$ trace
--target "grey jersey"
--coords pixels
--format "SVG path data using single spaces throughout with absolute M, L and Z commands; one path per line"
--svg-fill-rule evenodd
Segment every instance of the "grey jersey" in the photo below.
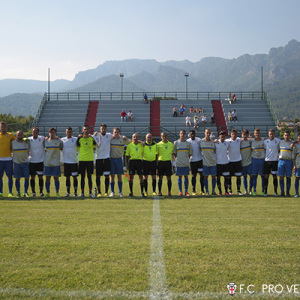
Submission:
M 211 166 L 216 166 L 216 157 L 215 148 L 216 150 L 215 143 L 212 141 L 205 141 L 203 138 L 200 142 L 200 146 L 203 158 L 203 165 L 206 166 L 210 167 Z
M 243 141 L 245 140 L 242 140 L 240 146 L 240 150 L 242 158 L 241 165 L 242 163 L 242 167 L 245 167 L 251 164 L 252 164 L 252 155 L 251 144 L 249 140 Z
M 64 149 L 63 148 L 63 142 L 60 140 L 56 139 L 52 140 L 48 139 L 49 140 L 45 140 L 45 145 L 46 153 L 45 158 L 44 165 L 50 167 L 56 166 L 60 166 L 60 150 Z
M 296 168 L 300 168 L 300 144 L 299 142 L 295 144 L 293 150 L 293 156 L 295 160 L 295 162 Z
M 189 164 L 190 159 L 189 159 L 192 154 L 192 150 L 191 145 L 190 143 L 186 141 L 182 142 L 179 140 L 178 140 L 174 142 L 174 144 L 173 153 L 176 154 L 176 166 L 179 167 L 189 167 L 190 163 Z
M 112 138 L 110 146 L 111 146 L 110 151 L 110 157 L 113 158 L 122 158 L 124 154 L 124 145 L 128 145 L 130 142 L 130 140 L 125 141 L 123 137 L 119 137 L 118 139 Z
M 27 163 L 28 163 L 29 157 L 30 142 L 28 140 L 26 141 L 18 142 L 17 140 L 13 140 L 11 144 L 12 145 L 13 159 L 14 163 L 20 164 Z
M 251 140 L 251 144 L 252 154 L 252 158 L 259 159 L 264 159 L 265 157 L 265 151 L 264 144 L 264 140 L 260 139 L 262 140 L 257 141 L 255 140 Z
M 281 140 L 279 144 L 280 151 L 279 155 L 279 159 L 286 160 L 292 160 L 292 151 L 293 151 L 291 147 L 290 146 L 292 142 L 293 141 L 286 142 L 283 140 Z

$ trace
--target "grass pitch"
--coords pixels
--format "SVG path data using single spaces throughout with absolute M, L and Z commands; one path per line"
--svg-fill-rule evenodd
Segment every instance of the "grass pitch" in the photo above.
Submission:
M 136 197 L 132 198 L 68 199 L 45 199 L 0 199 L 0 297 L 8 299 L 33 298 L 39 299 L 76 298 L 147 298 L 151 296 L 150 277 L 151 238 L 153 240 L 153 200 L 153 196 L 143 199 Z M 163 257 L 169 298 L 208 298 L 212 297 L 228 298 L 227 284 L 231 282 L 248 285 L 253 284 L 259 296 L 262 284 L 279 284 L 284 285 L 299 284 L 300 280 L 299 246 L 300 236 L 300 209 L 299 198 L 261 197 L 190 197 L 160 197 L 160 213 L 162 225 Z M 173 194 L 177 194 L 177 178 L 173 176 Z M 135 196 L 140 194 L 138 182 L 135 178 Z M 65 195 L 64 180 L 61 177 L 61 195 Z M 128 184 L 124 184 L 124 195 L 128 195 Z M 167 194 L 164 186 L 163 194 Z M 284 295 L 288 298 L 292 295 Z

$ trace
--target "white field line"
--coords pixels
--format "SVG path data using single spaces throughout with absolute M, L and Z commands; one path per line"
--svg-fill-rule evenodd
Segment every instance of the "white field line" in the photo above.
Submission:
M 170 299 L 169 295 L 166 278 L 164 259 L 163 248 L 163 240 L 161 219 L 160 212 L 160 202 L 159 197 L 154 197 L 153 204 L 153 223 L 151 241 L 151 248 L 150 263 L 149 267 L 150 271 L 150 299 Z
M 70 299 L 79 298 L 96 298 L 103 299 L 107 298 L 128 299 L 145 299 L 153 297 L 150 292 L 146 292 L 114 290 L 101 291 L 83 290 L 84 291 L 76 290 L 65 290 L 37 289 L 9 288 L 0 288 L 0 293 L 1 299 L 8 297 L 32 297 L 45 298 L 49 297 L 54 298 L 72 298 Z M 208 299 L 232 299 L 227 292 L 195 292 L 175 293 L 169 292 L 168 295 L 171 299 L 199 299 L 203 298 Z M 287 293 L 277 294 L 259 293 L 255 293 L 250 295 L 247 293 L 242 294 L 236 293 L 233 298 L 247 298 L 245 299 L 254 298 L 260 298 L 269 299 L 278 298 L 282 299 L 286 298 L 290 299 L 299 298 L 299 294 L 291 294 Z M 163 299 L 158 294 L 157 298 Z

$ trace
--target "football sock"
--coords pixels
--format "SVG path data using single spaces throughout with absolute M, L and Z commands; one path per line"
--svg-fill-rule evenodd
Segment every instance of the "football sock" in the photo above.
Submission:
M 162 179 L 159 179 L 158 182 L 158 188 L 159 192 L 161 192 L 162 186 Z
M 144 189 L 147 194 L 148 191 L 148 180 L 146 179 L 144 179 Z
M 30 179 L 30 184 L 32 192 L 33 193 L 35 193 L 35 180 L 34 179 Z
M 28 192 L 29 184 L 29 179 L 26 179 L 25 177 L 24 184 L 24 193 L 27 193 Z
M 92 178 L 91 174 L 88 174 L 87 176 L 88 178 L 88 182 L 89 188 L 90 194 L 92 190 Z
M 133 181 L 129 181 L 129 184 L 130 192 L 133 193 Z
M 295 192 L 298 196 L 299 194 L 299 178 L 297 179 L 296 177 L 295 182 Z
M 9 193 L 12 193 L 13 182 L 13 178 L 11 177 L 9 177 L 8 180 Z
M 204 179 L 204 186 L 207 193 L 209 192 L 208 189 L 208 179 Z
M 39 185 L 40 193 L 44 192 L 43 191 L 44 183 L 44 179 L 42 178 L 40 179 L 39 180 Z
M 50 182 L 47 182 L 46 180 L 45 186 L 47 194 L 48 193 L 50 193 Z
M 156 179 L 153 179 L 152 182 L 152 186 L 153 192 L 156 192 Z
M 97 176 L 96 179 L 96 185 L 98 190 L 98 194 L 101 194 L 101 181 L 99 176 Z
M 105 177 L 105 193 L 108 193 L 109 187 L 109 177 L 107 177 L 109 176 Z
M 284 194 L 284 179 L 281 179 L 279 180 L 280 184 L 281 193 Z
M 182 192 L 182 178 L 178 177 L 178 187 L 180 192 Z
M 290 193 L 291 183 L 291 177 L 287 177 L 286 180 L 286 193 L 289 194 Z
M 185 192 L 187 192 L 188 191 L 189 183 L 188 177 L 186 177 L 184 178 L 184 182 Z
M 274 192 L 277 193 L 278 187 L 278 182 L 277 177 L 274 178 L 273 176 L 273 180 Z
M 18 194 L 19 192 L 20 194 L 20 180 L 16 180 L 15 183 L 16 189 Z
M 55 183 L 55 189 L 57 193 L 59 192 L 60 184 L 59 180 L 56 180 Z
M 0 181 L 0 193 L 3 193 L 3 179 L 1 176 Z
M 246 192 L 248 190 L 248 186 L 247 175 L 245 176 L 243 176 L 243 185 Z
M 77 193 L 78 185 L 78 181 L 77 177 L 73 177 L 74 191 L 76 195 Z
M 110 184 L 111 192 L 114 193 L 115 182 L 110 182 Z
M 172 183 L 171 179 L 168 179 L 167 186 L 168 184 L 168 192 L 171 192 Z
M 123 182 L 122 181 L 118 181 L 119 194 L 120 193 L 122 193 L 122 188 Z
M 67 193 L 70 194 L 70 179 L 68 176 L 66 179 L 66 185 Z
M 212 178 L 212 192 L 215 192 L 216 182 L 216 178 Z

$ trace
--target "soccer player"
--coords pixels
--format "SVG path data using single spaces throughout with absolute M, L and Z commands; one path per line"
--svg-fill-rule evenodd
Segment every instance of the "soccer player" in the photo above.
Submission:
M 32 130 L 32 136 L 27 139 L 30 141 L 29 170 L 30 170 L 30 184 L 32 192 L 32 197 L 36 197 L 35 184 L 35 179 L 36 175 L 38 176 L 39 184 L 40 197 L 44 196 L 43 192 L 44 182 L 43 176 L 44 174 L 45 147 L 45 137 L 40 135 L 39 134 L 39 128 L 37 127 L 33 127 Z
M 277 171 L 278 169 L 279 149 L 280 139 L 276 138 L 275 137 L 275 130 L 271 128 L 268 132 L 269 139 L 264 140 L 264 145 L 266 153 L 265 152 L 264 173 L 264 192 L 266 196 L 268 193 L 268 186 L 269 176 L 271 173 L 273 177 L 274 195 L 276 196 L 278 195 L 277 191 L 278 187 Z
M 88 125 L 84 125 L 82 131 L 84 133 L 79 135 L 77 141 L 77 145 L 79 148 L 79 167 L 78 169 L 81 176 L 81 193 L 78 197 L 84 197 L 85 181 L 85 174 L 87 173 L 88 182 L 89 190 L 89 196 L 93 199 L 94 195 L 92 191 L 92 177 L 94 166 L 94 145 L 98 145 L 94 139 L 90 134 L 90 128 Z
M 30 142 L 27 140 L 29 139 L 23 140 L 24 135 L 22 130 L 18 130 L 16 134 L 16 140 L 12 141 L 12 150 L 13 154 L 14 170 L 15 184 L 17 192 L 17 197 L 19 198 L 21 197 L 20 188 L 20 178 L 24 178 L 24 192 L 23 196 L 25 197 L 29 197 L 28 191 L 29 183 L 29 167 L 28 158 L 29 154 Z
M 60 140 L 63 142 L 63 151 L 64 171 L 64 175 L 66 178 L 66 186 L 67 192 L 66 197 L 70 197 L 70 192 L 71 182 L 70 177 L 73 176 L 74 196 L 77 197 L 78 181 L 77 176 L 78 178 L 78 169 L 77 148 L 77 137 L 73 137 L 73 131 L 71 127 L 66 128 L 66 137 L 64 137 Z
M 110 183 L 111 191 L 110 197 L 113 197 L 115 193 L 114 194 L 115 180 L 115 175 L 117 175 L 119 192 L 119 197 L 123 197 L 122 189 L 123 185 L 122 179 L 123 171 L 123 165 L 124 145 L 128 145 L 130 141 L 129 141 L 122 136 L 120 134 L 120 129 L 116 127 L 113 130 L 113 139 L 111 140 L 110 157 L 110 168 L 111 166 L 110 175 L 111 179 Z
M 208 180 L 208 176 L 211 175 L 212 179 L 212 195 L 216 195 L 215 191 L 216 181 L 217 170 L 216 163 L 216 152 L 215 154 L 216 147 L 214 141 L 211 141 L 210 137 L 211 133 L 211 129 L 207 128 L 204 133 L 204 137 L 205 138 L 200 141 L 200 146 L 203 158 L 203 166 L 204 184 L 206 192 L 206 195 L 209 195 Z
M 156 190 L 156 181 L 157 159 L 157 145 L 153 140 L 152 135 L 153 134 L 149 133 L 146 136 L 146 142 L 144 143 L 143 162 L 144 185 L 144 195 L 147 196 L 148 192 L 148 175 L 152 175 L 152 192 L 153 196 L 157 195 Z
M 203 159 L 202 154 L 200 148 L 200 138 L 196 137 L 196 133 L 195 130 L 191 130 L 189 136 L 191 137 L 187 140 L 191 145 L 192 151 L 192 155 L 190 158 L 190 165 L 192 176 L 192 186 L 193 192 L 192 190 L 192 195 L 196 196 L 196 181 L 197 175 L 199 172 L 200 176 L 201 194 L 203 195 L 205 194 L 204 190 L 203 175 Z
M 189 183 L 188 179 L 189 171 L 189 161 L 190 157 L 192 154 L 192 150 L 191 145 L 190 143 L 186 141 L 186 131 L 184 130 L 180 130 L 179 135 L 180 135 L 180 139 L 174 142 L 174 145 L 173 154 L 176 164 L 176 175 L 178 176 L 178 180 L 179 196 L 183 196 L 182 189 L 182 176 L 184 176 L 184 178 L 185 196 L 189 197 L 188 189 Z
M 228 193 L 228 189 L 230 182 L 230 177 L 229 166 L 228 153 L 229 143 L 225 141 L 226 136 L 226 132 L 224 131 L 220 131 L 219 136 L 219 141 L 215 143 L 216 151 L 217 174 L 217 184 L 219 191 L 219 195 L 222 196 L 221 177 L 222 176 L 224 177 L 225 195 L 231 195 Z
M 236 129 L 232 129 L 231 134 L 231 138 L 225 140 L 229 142 L 228 156 L 229 160 L 230 175 L 231 177 L 235 176 L 237 177 L 236 181 L 237 185 L 237 191 L 238 195 L 242 195 L 241 190 L 240 192 L 241 184 L 242 167 L 241 162 L 242 158 L 240 150 L 240 144 L 242 140 L 241 138 L 237 137 L 237 131 Z M 232 184 L 230 179 L 230 185 L 229 187 L 231 195 L 232 193 Z
M 61 176 L 60 161 L 60 152 L 63 148 L 63 144 L 61 140 L 56 138 L 56 129 L 54 128 L 50 128 L 49 131 L 49 137 L 45 142 L 45 151 L 46 149 L 44 165 L 45 165 L 45 171 L 46 181 L 45 185 L 46 189 L 46 193 L 45 197 L 49 197 L 50 195 L 50 186 L 51 182 L 50 181 L 52 175 L 54 178 L 56 194 L 56 197 L 59 198 L 59 187 L 60 189 L 59 177 Z
M 171 196 L 172 180 L 171 182 L 172 168 L 172 156 L 174 145 L 169 140 L 168 142 L 168 137 L 167 133 L 163 132 L 162 131 L 161 136 L 162 141 L 158 143 L 157 143 L 158 165 L 158 173 L 159 179 L 158 184 L 159 196 L 162 196 L 162 184 L 163 176 L 167 176 L 168 195 Z
M 252 193 L 252 183 L 253 179 L 252 174 L 252 153 L 251 144 L 250 140 L 248 140 L 249 135 L 249 131 L 245 128 L 242 132 L 242 140 L 240 144 L 240 150 L 242 158 L 241 164 L 242 166 L 243 184 L 245 191 L 244 195 L 248 195 L 248 184 L 247 175 L 251 176 L 250 177 L 249 188 L 249 194 L 253 194 Z
M 281 140 L 279 146 L 280 149 L 278 167 L 278 173 L 277 173 L 280 178 L 280 180 L 281 196 L 285 197 L 284 181 L 284 177 L 286 177 L 286 196 L 290 196 L 291 179 L 293 166 L 293 160 L 292 162 L 293 156 L 293 151 L 291 147 L 290 132 L 285 130 L 284 135 L 284 140 Z
M 295 181 L 295 196 L 296 198 L 299 197 L 299 189 L 300 171 L 300 132 L 298 132 L 297 138 L 299 139 L 293 143 L 293 160 L 294 170 L 296 178 Z
M 6 122 L 2 121 L 0 123 L 0 197 L 3 197 L 3 180 L 4 170 L 8 178 L 8 184 L 9 192 L 8 197 L 13 197 L 12 191 L 13 183 L 12 174 L 13 176 L 13 161 L 11 155 L 11 142 L 15 140 L 15 136 L 11 133 L 7 133 L 7 126 Z
M 263 187 L 264 185 L 264 172 L 263 174 L 264 169 L 265 155 L 264 141 L 260 136 L 260 130 L 261 129 L 257 128 L 254 131 L 254 139 L 250 141 L 252 153 L 252 162 L 253 190 L 253 195 L 256 196 L 257 194 L 256 188 L 257 186 L 257 179 L 258 175 L 260 175 L 262 184 L 261 183 L 262 189 L 261 195 L 264 195 Z
M 143 160 L 142 162 L 143 154 L 143 146 L 139 141 L 139 137 L 137 133 L 132 134 L 132 142 L 127 146 L 126 153 L 126 162 L 127 168 L 129 171 L 130 178 L 129 183 L 130 192 L 129 196 L 132 197 L 133 195 L 133 181 L 135 173 L 137 172 L 140 182 L 141 196 L 145 198 L 143 191 L 144 184 L 143 179 Z

